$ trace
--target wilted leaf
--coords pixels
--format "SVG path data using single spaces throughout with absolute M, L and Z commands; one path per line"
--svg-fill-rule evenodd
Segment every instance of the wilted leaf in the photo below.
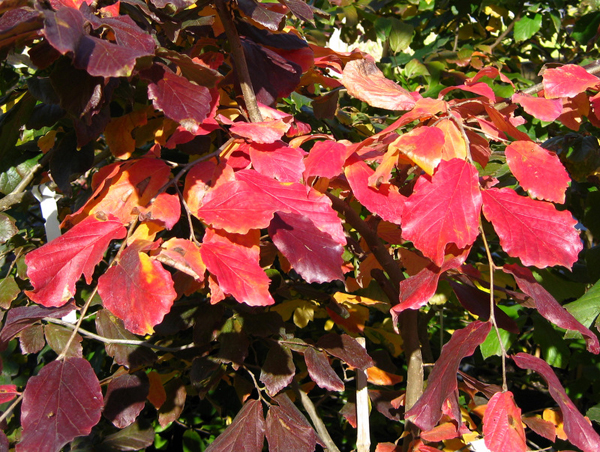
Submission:
M 478 173 L 475 167 L 467 161 L 456 159 L 441 162 L 433 177 L 421 176 L 415 185 L 413 193 L 406 201 L 402 220 L 404 238 L 413 242 L 415 246 L 434 262 L 438 266 L 442 266 L 447 245 L 453 243 L 459 248 L 464 248 L 474 242 L 479 233 L 479 214 L 482 201 L 479 188 Z
M 475 321 L 462 330 L 455 331 L 450 340 L 444 347 L 428 379 L 428 384 L 426 390 L 416 403 L 406 414 L 406 418 L 425 431 L 431 430 L 438 422 L 442 415 L 442 406 L 445 400 L 457 390 L 457 372 L 461 361 L 464 357 L 472 355 L 477 347 L 484 341 L 491 328 L 491 323 L 486 323 Z
M 364 370 L 374 365 L 373 361 L 364 348 L 353 338 L 345 334 L 328 333 L 320 338 L 316 344 L 317 347 L 338 358 L 353 367 Z
M 247 401 L 243 406 L 234 419 L 231 425 L 207 448 L 205 452 L 212 452 L 242 450 L 245 452 L 261 452 L 263 448 L 265 429 L 265 423 L 262 408 L 262 402 L 258 400 L 253 399 Z
M 107 391 L 105 397 L 105 403 L 103 415 L 114 424 L 117 428 L 122 429 L 132 424 L 137 418 L 139 414 L 144 407 L 149 391 L 149 381 L 147 375 L 142 372 L 137 372 L 133 374 L 125 374 L 112 379 L 108 385 Z
M 285 393 L 273 398 L 276 403 L 270 406 L 266 419 L 266 427 L 265 432 L 269 447 L 269 451 L 278 452 L 286 452 L 292 450 L 296 452 L 314 452 L 318 438 L 316 433 L 311 425 L 291 401 Z
M 516 141 L 507 146 L 505 152 L 508 166 L 523 188 L 536 198 L 558 203 L 564 203 L 566 190 L 571 179 L 557 155 L 530 141 Z
M 551 99 L 563 97 L 572 98 L 590 88 L 594 87 L 600 83 L 600 79 L 594 75 L 590 74 L 583 68 L 572 64 L 568 64 L 557 68 L 547 69 L 543 74 L 543 84 L 545 96 Z
M 202 260 L 199 247 L 189 240 L 177 238 L 172 238 L 162 244 L 158 255 L 154 256 L 156 259 L 165 264 L 175 268 L 191 276 L 198 281 L 203 281 L 206 268 Z
M 81 358 L 71 358 L 66 360 L 54 361 L 44 366 L 37 376 L 30 378 L 25 389 L 21 410 L 22 440 L 17 446 L 17 451 L 58 452 L 66 444 L 78 436 L 88 435 L 100 419 L 103 403 L 102 392 L 97 377 L 88 361 Z
M 271 346 L 264 363 L 261 369 L 260 380 L 265 386 L 270 395 L 274 396 L 291 383 L 294 377 L 296 370 L 293 360 L 291 349 L 278 343 Z
M 525 111 L 526 112 L 534 117 L 546 122 L 553 122 L 563 113 L 563 104 L 562 99 L 547 99 L 543 97 L 534 97 L 528 94 L 520 93 L 515 93 L 512 97 L 512 101 L 522 106 Z
M 506 392 L 498 392 L 489 401 L 486 408 L 483 420 L 483 432 L 486 446 L 493 452 L 501 452 L 509 450 L 512 452 L 525 452 L 527 448 L 526 440 L 521 418 L 521 410 L 515 405 L 513 394 L 510 391 Z
M 525 267 L 531 265 L 541 268 L 549 266 L 560 265 L 571 268 L 583 246 L 578 233 L 574 227 L 577 222 L 568 211 L 558 211 L 551 203 L 535 200 L 519 195 L 510 188 L 492 189 L 482 190 L 483 204 L 483 212 L 487 220 L 491 222 L 500 239 L 501 248 L 511 256 L 520 258 Z
M 596 354 L 600 353 L 600 344 L 596 335 L 591 331 L 575 319 L 565 308 L 560 305 L 544 287 L 537 282 L 529 269 L 520 266 L 516 264 L 505 264 L 504 271 L 513 275 L 520 289 L 534 300 L 538 312 L 545 318 L 560 328 L 577 331 L 585 337 L 586 343 L 589 351 Z
M 539 358 L 523 353 L 518 353 L 512 357 L 514 361 L 520 368 L 533 370 L 542 376 L 548 385 L 548 391 L 560 408 L 564 419 L 564 430 L 568 439 L 572 444 L 586 452 L 595 452 L 600 450 L 600 436 L 595 431 L 591 424 L 586 420 L 566 393 L 559 380 L 554 373 L 549 365 Z
M 98 279 L 98 292 L 103 301 L 104 307 L 123 320 L 125 328 L 135 334 L 145 335 L 154 332 L 153 327 L 161 322 L 164 317 L 170 310 L 176 295 L 170 273 L 164 269 L 159 262 L 151 259 L 144 251 L 155 248 L 159 244 L 140 240 L 136 240 L 124 250 L 116 264 L 111 267 Z
M 83 273 L 87 283 L 91 284 L 94 267 L 100 262 L 111 240 L 124 238 L 127 232 L 119 220 L 113 217 L 103 221 L 93 216 L 90 216 L 67 232 L 49 243 L 27 254 L 25 261 L 28 267 L 28 275 L 34 287 L 34 291 L 25 291 L 26 295 L 34 301 L 48 307 L 58 307 L 63 305 L 72 298 L 75 292 L 75 284 Z
M 217 232 L 211 229 L 207 229 L 200 252 L 208 271 L 216 277 L 220 288 L 226 293 L 230 294 L 240 302 L 253 306 L 261 306 L 270 305 L 275 303 L 269 292 L 270 280 L 259 265 L 259 251 L 257 234 L 252 233 L 247 237 L 228 234 L 222 231 Z
M 317 351 L 314 348 L 310 347 L 304 352 L 304 357 L 310 378 L 321 388 L 331 391 L 343 391 L 345 387 L 343 382 L 335 372 L 331 366 L 327 357 L 323 352 Z
M 328 234 L 319 230 L 309 218 L 295 213 L 282 213 L 276 213 L 269 226 L 269 234 L 279 250 L 288 260 L 294 269 L 309 283 L 322 283 L 344 279 L 341 267 L 343 263 L 342 254 L 345 249 Z
M 390 110 L 410 110 L 415 105 L 416 99 L 406 90 L 384 76 L 374 62 L 364 59 L 349 61 L 344 68 L 342 78 L 342 82 L 349 94 L 356 98 L 365 102 L 374 107 L 382 108 Z

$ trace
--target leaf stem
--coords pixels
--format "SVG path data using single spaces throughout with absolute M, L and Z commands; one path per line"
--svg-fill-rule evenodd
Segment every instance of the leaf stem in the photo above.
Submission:
M 224 27 L 227 38 L 230 44 L 230 49 L 239 80 L 242 93 L 250 121 L 253 122 L 262 122 L 263 119 L 257 103 L 256 96 L 252 84 L 242 44 L 230 12 L 227 6 L 226 0 L 216 0 L 215 3 L 219 17 Z
M 501 358 L 502 362 L 502 377 L 503 381 L 502 388 L 505 393 L 508 389 L 507 385 L 506 366 L 506 352 L 495 317 L 495 313 L 494 284 L 494 273 L 497 267 L 495 266 L 484 231 L 482 226 L 479 226 L 489 263 L 490 289 L 490 311 L 489 320 L 492 324 L 495 330 L 502 354 Z
M 63 349 L 57 358 L 57 360 L 61 360 L 65 358 L 66 355 L 71 344 L 77 335 L 83 321 L 86 313 L 90 305 L 93 298 L 96 294 L 98 290 L 98 286 L 96 285 L 89 296 L 86 302 L 82 308 L 77 324 L 73 327 L 73 331 L 71 335 L 67 341 Z
M 22 400 L 24 395 L 22 392 L 15 400 L 0 417 L 0 423 L 4 421 L 12 412 L 16 407 Z

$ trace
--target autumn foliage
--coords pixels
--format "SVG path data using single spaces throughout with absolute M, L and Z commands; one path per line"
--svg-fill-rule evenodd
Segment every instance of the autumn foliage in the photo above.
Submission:
M 535 344 L 524 318 L 531 314 L 535 328 L 566 332 L 579 353 L 591 357 L 600 352 L 595 319 L 600 311 L 594 287 L 566 309 L 539 274 L 568 274 L 595 244 L 594 236 L 584 236 L 583 214 L 569 207 L 573 186 L 595 176 L 570 155 L 565 132 L 543 143 L 528 125 L 550 123 L 560 130 L 600 126 L 600 79 L 577 63 L 546 68 L 540 84 L 524 90 L 503 63 L 480 64 L 488 56 L 478 51 L 461 63 L 463 77 L 427 96 L 425 87 L 407 89 L 384 75 L 372 57 L 363 51 L 341 52 L 318 45 L 303 34 L 302 23 L 314 24 L 319 11 L 300 0 L 281 0 L 277 3 L 169 0 L 99 2 L 67 0 L 33 1 L 0 1 L 0 50 L 5 60 L 24 54 L 28 67 L 2 99 L 0 152 L 15 183 L 3 183 L 2 240 L 7 273 L 0 283 L 0 305 L 5 313 L 0 338 L 6 368 L 22 367 L 0 386 L 0 401 L 5 403 L 0 450 L 35 451 L 83 450 L 93 444 L 104 450 L 164 449 L 166 438 L 191 450 L 228 451 L 298 451 L 354 449 L 356 429 L 369 432 L 369 418 L 355 390 L 369 391 L 373 411 L 385 416 L 385 437 L 370 436 L 378 450 L 458 450 L 481 438 L 491 452 L 528 450 L 531 435 L 553 443 L 557 437 L 586 452 L 600 451 L 600 435 Z M 556 417 L 520 408 L 519 383 L 525 376 L 548 395 L 545 406 Z M 368 124 L 337 124 L 344 101 L 384 119 Z M 55 203 L 57 192 L 61 235 L 53 239 L 45 202 Z M 465 361 L 482 364 L 486 358 L 497 371 L 492 375 L 469 371 Z M 34 185 L 50 190 L 40 205 L 23 195 Z M 435 322 L 447 314 L 446 329 Z

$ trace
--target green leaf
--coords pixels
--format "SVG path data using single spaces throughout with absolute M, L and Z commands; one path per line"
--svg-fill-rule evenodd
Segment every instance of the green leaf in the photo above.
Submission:
M 484 342 L 480 345 L 480 349 L 484 360 L 493 355 L 500 356 L 502 355 L 502 349 L 498 340 L 498 336 L 495 330 L 493 328 L 488 334 Z M 510 333 L 500 328 L 500 336 L 505 349 L 507 351 L 512 342 Z
M 21 181 L 32 169 L 37 163 L 42 156 L 41 153 L 24 161 L 15 166 L 12 166 L 4 172 L 0 174 L 0 192 L 6 195 L 12 192 Z
M 517 42 L 524 41 L 529 39 L 536 33 L 540 30 L 542 23 L 542 18 L 541 14 L 534 14 L 536 15 L 532 18 L 525 16 L 515 23 L 514 32 L 514 38 Z
M 413 59 L 407 63 L 404 68 L 404 74 L 407 79 L 410 79 L 419 76 L 429 76 L 430 73 L 425 65 L 416 59 Z
M 586 45 L 595 35 L 600 25 L 600 11 L 596 11 L 585 15 L 579 18 L 575 24 L 571 36 L 574 39 L 581 45 Z
M 599 281 L 579 299 L 564 306 L 580 323 L 589 328 L 600 313 L 600 281 Z M 579 337 L 580 334 L 570 331 L 566 335 L 567 338 Z
M 18 296 L 21 291 L 15 280 L 13 276 L 9 276 L 5 278 L 0 280 L 0 307 L 3 309 L 9 309 L 12 301 Z
M 194 430 L 189 429 L 184 432 L 183 437 L 183 452 L 196 452 L 204 450 L 204 444 L 198 432 Z
M 0 244 L 4 244 L 11 238 L 18 233 L 18 229 L 15 224 L 15 220 L 9 216 L 3 213 L 0 213 Z
M 15 146 L 20 136 L 20 130 L 30 117 L 37 102 L 35 98 L 28 92 L 18 101 L 18 103 L 5 114 L 0 117 L 0 162 L 2 162 L 0 168 L 5 169 L 7 161 L 12 161 L 18 152 Z
M 591 420 L 597 423 L 600 423 L 600 404 L 598 404 L 588 409 L 587 413 L 586 411 L 586 416 Z
M 559 368 L 565 368 L 568 363 L 570 355 L 569 347 L 565 342 L 561 334 L 557 330 L 553 328 L 551 324 L 539 316 L 534 316 L 533 321 L 534 319 L 533 339 L 536 344 L 540 346 L 543 358 L 551 366 Z
M 414 26 L 410 24 L 404 22 L 397 19 L 392 19 L 392 26 L 389 37 L 389 41 L 390 47 L 393 51 L 395 53 L 401 52 L 407 49 L 410 45 L 413 39 L 414 31 Z

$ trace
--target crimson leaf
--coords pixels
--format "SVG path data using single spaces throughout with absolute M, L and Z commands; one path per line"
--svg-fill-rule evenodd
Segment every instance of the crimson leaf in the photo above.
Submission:
M 149 381 L 147 375 L 141 371 L 133 374 L 125 374 L 117 377 L 111 380 L 108 386 L 105 398 L 105 405 L 103 415 L 109 420 L 118 428 L 122 429 L 132 424 L 144 407 L 149 391 Z
M 321 388 L 331 391 L 344 391 L 344 383 L 335 372 L 331 366 L 327 357 L 323 352 L 317 351 L 313 348 L 309 347 L 304 354 L 304 357 L 309 375 L 314 382 Z
M 485 445 L 493 452 L 511 451 L 512 452 L 525 452 L 527 449 L 525 434 L 521 418 L 521 411 L 515 404 L 512 392 L 498 392 L 489 401 L 486 408 L 483 420 L 483 432 L 485 440 Z
M 264 383 L 270 395 L 273 396 L 290 384 L 294 377 L 296 369 L 293 360 L 292 353 L 290 349 L 277 343 L 270 348 L 261 370 L 260 381 Z
M 238 450 L 246 452 L 261 452 L 263 448 L 265 428 L 261 401 L 253 399 L 246 402 L 236 416 L 233 421 L 221 435 L 207 448 L 205 452 L 215 452 L 227 450 L 234 451 Z
M 278 405 L 274 404 L 270 406 L 266 419 L 266 435 L 269 446 L 269 451 L 278 452 L 285 452 L 289 451 L 302 452 L 314 452 L 318 438 L 316 433 L 313 428 L 302 414 L 285 393 L 274 398 Z
M 320 338 L 315 345 L 328 353 L 340 359 L 349 365 L 358 369 L 365 370 L 374 365 L 373 361 L 364 348 L 353 338 L 345 334 L 328 333 Z

